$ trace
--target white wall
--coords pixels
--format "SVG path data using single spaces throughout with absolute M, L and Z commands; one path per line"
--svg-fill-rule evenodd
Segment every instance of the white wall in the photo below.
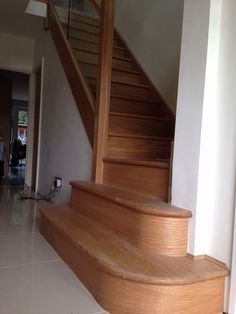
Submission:
M 223 254 L 231 255 L 232 232 L 235 213 L 235 199 L 236 187 L 235 183 L 236 177 L 236 125 L 235 121 L 236 113 L 236 91 L 235 87 L 236 77 L 236 39 L 235 35 L 236 23 L 236 2 L 233 0 L 222 0 L 222 19 L 221 30 L 220 53 L 219 65 L 218 84 L 219 110 L 219 128 L 217 138 L 219 138 L 218 159 L 219 168 L 218 169 L 217 192 L 217 205 L 216 209 L 218 214 L 216 221 L 216 230 L 212 234 L 213 243 L 219 243 L 214 247 L 210 247 L 211 252 L 218 255 Z M 236 222 L 235 220 L 234 230 L 233 260 L 231 266 L 231 280 L 230 303 L 229 314 L 236 314 L 236 240 Z M 225 244 L 227 240 L 227 246 Z
M 91 180 L 92 158 L 92 150 L 71 91 L 57 52 L 49 32 L 45 32 L 42 39 L 39 40 L 39 45 L 43 40 L 42 54 L 44 58 L 43 93 L 42 104 L 40 153 L 38 191 L 42 194 L 48 194 L 52 183 L 53 176 L 59 176 L 63 177 L 63 188 L 56 200 L 58 202 L 68 202 L 70 194 L 69 180 Z M 37 46 L 37 53 L 41 48 Z M 39 54 L 36 58 L 38 63 L 39 58 Z
M 234 81 L 232 67 L 234 60 L 234 51 L 230 45 L 231 41 L 229 34 L 229 21 L 225 17 L 225 22 L 221 23 L 225 10 L 226 2 L 219 0 L 202 0 L 197 2 L 193 0 L 185 1 L 183 35 L 181 58 L 179 91 L 177 112 L 175 142 L 172 196 L 172 203 L 179 206 L 192 210 L 193 214 L 190 229 L 190 252 L 196 255 L 207 254 L 226 262 L 229 266 L 231 255 L 232 227 L 232 220 L 234 208 L 235 168 L 235 157 L 236 139 L 235 120 L 236 112 L 234 90 L 232 83 Z
M 190 251 L 194 254 L 194 244 L 195 216 L 197 197 L 198 175 L 199 166 L 200 144 L 204 91 L 206 64 L 209 20 L 210 0 L 202 0 L 200 1 L 190 0 L 185 2 L 184 11 L 183 32 L 181 54 L 179 82 L 178 98 L 176 118 L 175 141 L 173 168 L 172 193 L 172 202 L 182 207 L 192 210 L 194 216 L 191 220 L 190 245 Z
M 236 48 L 235 32 L 236 26 L 236 3 L 232 0 L 202 0 L 198 1 L 192 0 L 185 0 L 181 59 L 176 127 L 173 171 L 172 204 L 192 210 L 193 216 L 190 226 L 190 236 L 189 251 L 195 255 L 207 254 L 226 263 L 230 268 L 231 262 L 234 213 L 235 208 L 236 138 L 236 108 L 235 104 L 236 94 L 235 85 L 236 77 L 236 62 L 235 58 Z
M 118 30 L 152 81 L 172 110 L 175 111 L 176 105 L 178 78 L 181 38 L 183 7 L 184 0 L 147 0 L 143 1 L 129 0 L 120 0 L 116 2 L 116 25 Z
M 8 34 L 0 33 L 0 41 L 1 45 L 0 54 L 0 69 L 12 70 L 14 71 L 30 73 L 33 69 L 34 61 L 34 40 L 28 39 L 29 38 L 20 37 Z

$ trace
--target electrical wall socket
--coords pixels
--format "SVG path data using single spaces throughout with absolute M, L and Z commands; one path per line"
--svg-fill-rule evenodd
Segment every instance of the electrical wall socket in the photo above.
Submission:
M 63 179 L 60 177 L 54 177 L 54 187 L 57 188 L 62 188 Z

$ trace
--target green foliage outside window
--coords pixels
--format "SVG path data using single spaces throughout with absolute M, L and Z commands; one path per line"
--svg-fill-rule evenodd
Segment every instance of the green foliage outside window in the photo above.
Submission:
M 23 125 L 27 126 L 28 124 L 28 112 L 24 111 L 19 111 L 18 122 L 19 125 Z

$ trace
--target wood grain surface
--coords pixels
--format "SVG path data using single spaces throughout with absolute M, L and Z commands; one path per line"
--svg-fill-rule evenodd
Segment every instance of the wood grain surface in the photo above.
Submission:
M 228 274 L 227 269 L 206 260 L 195 262 L 186 257 L 178 258 L 159 257 L 143 256 L 140 252 L 121 242 L 111 234 L 106 236 L 102 230 L 89 220 L 81 216 L 71 218 L 71 209 L 58 207 L 42 211 L 43 217 L 41 224 L 41 232 L 70 266 L 81 280 L 92 293 L 100 304 L 112 314 L 133 314 L 154 313 L 167 314 L 172 313 L 176 314 L 189 313 L 197 314 L 201 313 L 214 314 L 222 312 L 223 306 L 224 276 Z

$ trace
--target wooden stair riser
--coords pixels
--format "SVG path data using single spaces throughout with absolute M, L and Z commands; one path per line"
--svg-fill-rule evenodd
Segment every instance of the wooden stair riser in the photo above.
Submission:
M 92 25 L 96 27 L 99 27 L 100 23 L 100 20 L 97 18 L 87 17 L 89 16 L 75 14 L 71 13 L 70 17 L 71 21 L 83 23 L 88 25 Z M 57 8 L 57 12 L 61 20 L 62 18 L 67 19 L 68 19 L 68 10 L 62 9 L 58 7 Z
M 188 218 L 182 218 L 159 217 L 138 212 L 112 202 L 81 190 L 72 187 L 71 207 L 75 209 L 80 213 L 95 221 L 107 229 L 122 237 L 133 245 L 145 252 L 169 256 L 185 256 L 187 252 Z
M 98 43 L 91 41 L 84 40 L 72 38 L 71 37 L 69 41 L 70 43 L 72 48 L 73 48 L 76 50 L 82 49 L 94 52 L 95 53 L 99 52 L 98 51 Z M 116 57 L 124 57 L 124 49 L 121 47 L 114 47 L 113 50 L 113 56 Z
M 156 196 L 163 200 L 163 201 L 167 201 L 168 197 L 169 169 L 167 168 L 149 167 L 145 166 L 128 164 L 117 163 L 106 161 L 104 161 L 104 183 L 122 188 L 149 195 Z
M 140 75 L 131 71 L 124 71 L 116 69 L 113 68 L 112 73 L 112 80 L 116 80 L 123 81 L 127 83 L 139 83 L 140 81 Z M 80 66 L 85 76 L 97 78 L 97 66 L 93 64 L 84 63 L 80 63 Z
M 98 44 L 99 40 L 99 36 L 100 35 L 89 32 L 88 32 L 81 30 L 70 29 L 69 33 L 71 38 L 80 38 L 80 39 L 96 41 Z M 113 43 L 114 46 L 119 46 L 120 42 L 117 38 L 114 38 Z M 66 30 L 67 30 L 66 26 L 65 29 Z
M 99 35 L 99 30 L 100 30 L 99 26 L 88 24 L 83 23 L 83 22 L 71 20 L 69 26 L 70 24 L 70 29 L 85 31 L 93 33 Z M 60 19 L 64 26 L 65 27 L 67 28 L 68 26 L 68 18 L 61 17 Z
M 112 83 L 111 94 L 116 95 L 120 95 L 133 97 L 137 98 L 141 100 L 145 100 L 149 98 L 150 96 L 150 92 L 149 88 L 144 88 L 142 87 L 116 83 Z
M 96 41 L 98 42 L 98 38 L 99 38 L 98 34 L 96 34 L 88 32 L 81 30 L 70 29 L 69 33 L 70 37 L 77 38 L 85 39 L 89 40 Z
M 161 116 L 160 104 L 159 106 L 158 103 L 154 103 L 142 102 L 138 100 L 134 100 L 122 98 L 111 97 L 111 111 L 117 112 L 121 112 L 131 114 L 149 115 L 154 116 Z
M 173 128 L 170 121 L 165 120 L 151 119 L 143 117 L 121 116 L 114 114 L 110 114 L 109 123 L 109 131 L 112 133 L 119 133 L 125 135 L 129 134 L 132 135 L 136 135 L 153 136 L 157 135 L 163 137 L 167 137 L 169 138 L 173 136 Z
M 135 73 L 134 71 L 124 71 L 116 69 L 113 69 L 112 72 L 112 80 L 117 80 L 122 82 L 129 83 L 139 84 L 141 81 L 141 77 L 139 73 Z
M 75 54 L 79 62 L 88 63 L 95 64 L 93 65 L 98 65 L 98 55 L 96 54 L 85 51 L 79 50 L 74 50 Z M 124 69 L 132 69 L 132 62 L 128 60 L 124 59 L 121 59 L 113 57 L 113 58 L 112 62 L 113 66 L 120 67 Z
M 187 285 L 169 286 L 146 284 L 123 280 L 113 276 L 106 272 L 96 263 L 96 260 L 92 260 L 89 255 L 66 236 L 63 231 L 58 229 L 49 221 L 43 217 L 40 230 L 42 234 L 56 250 L 62 258 L 71 268 L 103 308 L 113 314 L 141 314 L 145 313 L 162 314 L 179 314 L 186 313 L 197 314 L 201 313 L 214 314 L 222 313 L 223 309 L 224 287 L 224 278 L 215 279 Z
M 149 89 L 145 88 L 141 87 L 143 86 L 130 85 L 127 81 L 127 83 L 112 81 L 111 86 L 111 94 L 127 96 L 131 96 L 136 97 L 140 99 L 144 99 L 148 98 L 150 93 Z M 96 90 L 96 80 L 92 78 L 89 78 L 87 77 L 88 84 L 90 85 L 92 91 L 95 92 Z
M 162 140 L 156 140 L 145 138 L 144 139 L 140 138 L 134 138 L 115 136 L 108 136 L 108 157 L 126 158 L 149 159 L 147 160 L 154 159 L 152 160 L 159 159 L 169 159 L 171 148 L 171 142 Z

